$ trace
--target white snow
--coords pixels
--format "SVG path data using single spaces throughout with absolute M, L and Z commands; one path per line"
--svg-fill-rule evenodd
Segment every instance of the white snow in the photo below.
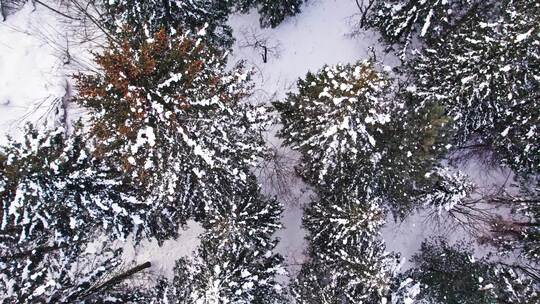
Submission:
M 61 98 L 66 92 L 66 81 L 60 70 L 63 64 L 61 56 L 45 35 L 48 31 L 58 25 L 58 21 L 54 16 L 44 13 L 41 7 L 37 7 L 35 13 L 29 1 L 20 12 L 8 17 L 7 21 L 0 23 L 0 144 L 5 143 L 5 135 L 9 133 L 16 135 L 25 121 L 37 121 L 45 115 L 49 105 L 57 98 Z
M 140 147 L 142 147 L 147 144 L 152 148 L 155 144 L 155 136 L 153 128 L 149 126 L 145 128 L 138 131 L 136 143 L 131 146 L 131 153 L 135 155 L 138 151 Z
M 177 259 L 190 256 L 196 249 L 200 242 L 198 237 L 204 230 L 200 224 L 194 221 L 188 221 L 186 227 L 179 231 L 180 236 L 178 239 L 165 241 L 162 247 L 158 246 L 157 241 L 142 241 L 140 245 L 136 245 L 131 238 L 124 243 L 118 244 L 124 249 L 123 256 L 125 261 L 137 264 L 141 264 L 145 262 L 150 261 L 153 266 L 149 269 L 156 274 L 163 275 L 167 278 L 172 279 L 174 266 Z
M 295 89 L 296 79 L 303 77 L 309 72 L 315 72 L 325 65 L 332 65 L 340 63 L 352 63 L 365 59 L 371 55 L 372 46 L 378 59 L 387 65 L 396 65 L 398 61 L 396 57 L 384 53 L 377 40 L 379 36 L 368 31 L 357 37 L 350 37 L 351 29 L 351 16 L 359 11 L 354 0 L 313 0 L 302 6 L 302 11 L 299 15 L 288 19 L 276 28 L 259 29 L 258 14 L 254 11 L 247 15 L 234 15 L 229 20 L 237 39 L 230 62 L 234 63 L 240 60 L 246 60 L 248 65 L 257 71 L 254 79 L 256 83 L 254 101 L 265 103 L 284 98 L 287 92 Z M 271 185 L 262 185 L 269 194 L 277 194 L 280 201 L 285 203 L 285 210 L 282 218 L 284 229 L 276 234 L 280 240 L 277 251 L 285 256 L 288 271 L 294 274 L 299 268 L 298 264 L 302 262 L 306 243 L 304 239 L 305 233 L 301 228 L 302 206 L 307 203 L 312 195 L 307 186 L 298 179 L 289 184 L 292 195 L 273 192 Z M 244 47 L 252 36 L 266 38 L 268 46 L 277 46 L 275 53 L 269 55 L 268 62 L 264 63 L 261 56 L 261 49 Z M 270 133 L 267 138 L 270 145 L 279 146 L 282 142 Z M 331 136 L 334 130 L 330 128 L 324 136 Z M 332 99 L 331 94 L 320 94 Z M 370 141 L 374 146 L 375 142 L 371 137 Z M 329 78 L 332 72 L 328 68 Z
M 424 24 L 422 28 L 420 36 L 423 37 L 424 37 L 427 32 L 428 28 L 429 29 L 431 21 L 431 19 L 434 13 L 434 10 L 432 9 L 431 8 L 427 16 Z
M 256 69 L 257 92 L 265 97 L 275 99 L 284 97 L 299 77 L 304 77 L 308 71 L 314 72 L 322 68 L 325 64 L 332 65 L 339 63 L 350 63 L 368 58 L 371 53 L 370 47 L 374 47 L 377 59 L 382 61 L 387 65 L 395 65 L 399 62 L 396 57 L 382 52 L 382 48 L 377 41 L 378 36 L 369 30 L 357 37 L 350 37 L 351 29 L 352 15 L 357 13 L 358 9 L 354 0 L 312 0 L 302 6 L 302 12 L 298 15 L 288 19 L 276 28 L 259 29 L 258 14 L 254 11 L 247 15 L 235 15 L 230 18 L 230 23 L 237 39 L 233 53 L 232 64 L 238 60 L 245 60 Z M 266 38 L 269 46 L 278 45 L 275 55 L 269 54 L 268 63 L 263 63 L 261 56 L 261 50 L 243 46 L 251 35 L 245 35 L 241 33 L 254 33 L 258 36 Z
M 534 30 L 534 28 L 531 28 L 530 30 L 525 33 L 517 35 L 514 42 L 517 43 L 518 43 L 526 39 L 531 35 Z
M 440 236 L 445 237 L 451 244 L 462 240 L 475 242 L 471 235 L 461 228 L 456 226 L 454 222 L 442 222 L 440 226 L 436 222 L 429 220 L 429 211 L 423 210 L 410 215 L 402 222 L 395 222 L 391 216 L 388 217 L 386 225 L 382 228 L 382 236 L 386 243 L 388 251 L 400 252 L 403 263 L 401 270 L 405 272 L 411 265 L 409 260 L 420 248 L 421 243 L 427 239 Z M 514 177 L 510 170 L 498 168 L 489 169 L 484 167 L 476 161 L 472 161 L 461 165 L 457 168 L 469 177 L 472 182 L 478 187 L 479 191 L 491 191 L 503 185 L 508 185 L 512 183 Z M 483 256 L 492 250 L 490 247 L 478 245 L 474 247 L 476 256 Z
M 5 135 L 20 136 L 22 128 L 26 122 L 31 122 L 39 128 L 48 128 L 67 123 L 66 128 L 71 127 L 70 122 L 80 118 L 84 111 L 75 105 L 63 102 L 62 97 L 72 95 L 73 80 L 71 76 L 79 71 L 92 69 L 94 65 L 90 51 L 95 49 L 95 45 L 100 42 L 100 38 L 89 28 L 84 38 L 78 25 L 46 8 L 36 2 L 34 7 L 33 1 L 27 1 L 21 10 L 7 17 L 5 22 L 0 23 L 0 145 L 6 142 Z
M 350 63 L 365 59 L 372 54 L 372 46 L 378 60 L 389 66 L 397 65 L 398 60 L 395 56 L 383 53 L 375 33 L 368 31 L 350 38 L 350 17 L 358 11 L 355 0 L 311 0 L 302 7 L 302 13 L 287 20 L 275 29 L 259 29 L 259 15 L 254 11 L 246 15 L 233 15 L 229 21 L 237 38 L 230 64 L 246 59 L 248 66 L 255 69 L 255 91 L 253 102 L 267 103 L 285 97 L 287 92 L 295 89 L 295 81 L 310 71 L 315 72 L 326 64 Z M 21 11 L 8 17 L 7 22 L 0 22 L 0 144 L 5 143 L 4 134 L 17 135 L 24 121 L 41 121 L 52 103 L 66 94 L 66 90 L 73 82 L 68 76 L 87 61 L 85 53 L 73 51 L 72 56 L 81 56 L 80 62 L 64 65 L 65 53 L 55 42 L 64 38 L 58 16 L 38 5 L 35 10 L 29 2 Z M 287 270 L 294 274 L 302 261 L 306 243 L 304 239 L 305 233 L 301 228 L 302 208 L 314 196 L 309 188 L 296 177 L 287 178 L 288 191 L 283 192 L 261 179 L 266 193 L 277 195 L 279 200 L 285 204 L 285 211 L 282 217 L 284 228 L 276 234 L 280 241 L 276 250 L 286 257 Z M 171 277 L 176 258 L 190 255 L 199 244 L 198 236 L 204 230 L 198 223 L 189 222 L 186 230 L 180 231 L 180 239 L 167 241 L 160 247 L 154 242 L 145 241 L 138 247 L 131 240 L 123 244 L 125 260 L 140 263 L 151 260 L 153 272 Z M 425 220 L 425 214 L 420 212 L 410 216 L 402 223 L 395 223 L 390 219 L 382 231 L 388 250 L 401 252 L 405 262 L 416 252 L 425 238 L 442 233 Z M 496 172 L 491 176 L 483 176 L 475 166 L 465 170 L 477 185 L 486 186 L 496 183 L 500 184 L 508 176 L 507 172 Z M 261 49 L 244 46 L 254 37 L 265 38 L 270 49 L 268 63 L 262 63 Z M 211 164 L 210 152 L 198 146 L 186 134 L 184 142 L 193 148 L 195 153 Z M 275 127 L 266 135 L 269 145 L 280 146 L 281 141 L 275 137 Z M 153 130 L 146 129 L 144 142 L 153 145 Z M 298 155 L 290 150 L 286 153 L 295 160 L 290 163 L 290 170 L 297 163 Z M 161 86 L 165 86 L 180 79 L 181 75 L 172 75 Z M 533 32 L 531 31 L 517 36 L 515 42 L 523 41 Z M 457 239 L 463 237 L 464 233 L 453 233 L 452 238 Z M 376 117 L 382 123 L 390 117 Z M 46 40 L 52 36 L 57 40 L 53 42 Z M 422 32 L 427 30 L 429 17 Z M 369 141 L 375 146 L 375 141 L 369 136 Z M 129 163 L 135 163 L 135 158 L 130 158 Z M 465 83 L 472 79 L 466 78 L 461 81 Z M 534 135 L 536 130 L 530 130 L 530 134 Z M 205 172 L 194 172 L 198 175 Z M 411 86 L 408 90 L 416 89 Z
M 507 127 L 506 129 L 501 132 L 501 136 L 506 137 L 508 133 L 511 128 L 512 127 Z

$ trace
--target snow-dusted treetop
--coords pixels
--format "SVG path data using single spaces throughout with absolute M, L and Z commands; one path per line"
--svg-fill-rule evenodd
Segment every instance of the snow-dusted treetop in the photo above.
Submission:
M 341 187 L 343 192 L 347 193 L 346 185 L 363 185 L 366 192 L 373 196 L 385 197 L 385 202 L 392 206 L 397 213 L 403 214 L 415 204 L 413 197 L 420 185 L 426 182 L 425 174 L 431 171 L 436 160 L 445 149 L 444 133 L 440 131 L 447 121 L 439 107 L 416 109 L 410 99 L 410 93 L 395 94 L 394 80 L 372 60 L 366 60 L 354 64 L 325 67 L 316 73 L 308 73 L 306 78 L 298 81 L 298 93 L 290 93 L 286 100 L 275 103 L 284 126 L 278 135 L 284 138 L 284 142 L 302 153 L 301 173 L 306 180 L 315 185 L 319 185 L 327 191 Z
M 408 64 L 408 70 L 413 76 L 415 86 L 410 86 L 420 104 L 435 103 L 443 106 L 456 132 L 456 140 L 459 145 L 482 147 L 495 153 L 495 158 L 520 173 L 527 174 L 538 172 L 540 168 L 540 145 L 537 139 L 540 128 L 540 106 L 539 102 L 540 86 L 540 31 L 538 27 L 540 12 L 540 5 L 537 1 L 518 0 L 505 2 L 497 17 L 486 18 L 481 12 L 475 13 L 450 34 L 429 45 Z
M 247 104 L 242 101 L 250 92 L 249 72 L 238 66 L 225 73 L 225 54 L 205 44 L 204 37 L 194 39 L 181 34 L 169 36 L 163 31 L 142 42 L 130 40 L 130 32 L 125 33 L 121 45 L 112 44 L 101 54 L 96 55 L 96 60 L 102 70 L 101 74 L 78 76 L 78 103 L 92 110 L 90 131 L 93 141 L 94 156 L 102 160 L 100 172 L 124 186 L 122 190 L 126 195 L 117 203 L 117 213 L 128 213 L 137 205 L 136 210 L 147 208 L 137 221 L 137 231 L 162 239 L 176 234 L 177 226 L 194 212 L 198 212 L 216 196 L 225 195 L 223 184 L 242 186 L 249 174 L 249 167 L 265 152 L 261 135 L 267 123 L 267 114 L 264 108 Z

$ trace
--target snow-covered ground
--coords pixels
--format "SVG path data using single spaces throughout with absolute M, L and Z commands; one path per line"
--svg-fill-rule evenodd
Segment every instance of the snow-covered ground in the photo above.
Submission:
M 254 10 L 250 14 L 232 16 L 229 23 L 233 28 L 236 39 L 232 56 L 230 60 L 231 64 L 244 60 L 256 73 L 254 79 L 256 86 L 253 98 L 255 102 L 268 104 L 272 101 L 285 98 L 287 92 L 295 89 L 296 80 L 304 76 L 309 72 L 315 72 L 326 64 L 351 63 L 367 58 L 375 51 L 378 59 L 389 65 L 396 65 L 397 59 L 382 52 L 377 35 L 371 32 L 366 32 L 353 38 L 351 33 L 353 18 L 358 9 L 354 0 L 316 0 L 307 2 L 302 8 L 302 13 L 285 21 L 276 28 L 260 29 L 258 14 Z M 288 183 L 291 193 L 281 193 L 275 190 L 273 185 L 263 185 L 269 194 L 275 194 L 286 207 L 282 218 L 284 229 L 276 236 L 281 240 L 276 250 L 285 256 L 289 271 L 294 274 L 302 261 L 306 243 L 304 239 L 306 233 L 301 229 L 302 207 L 314 195 L 300 179 L 291 179 Z M 268 133 L 267 140 L 269 145 L 279 147 L 282 142 L 274 136 L 275 128 Z M 268 61 L 263 63 L 263 47 L 253 46 L 258 41 L 268 47 Z M 299 157 L 291 151 L 282 147 L 279 152 L 295 160 Z M 295 161 L 289 163 L 291 172 Z M 265 181 L 264 175 L 260 180 Z
M 375 33 L 365 31 L 351 38 L 351 17 L 359 11 L 354 0 L 310 0 L 302 9 L 302 13 L 287 20 L 275 29 L 260 29 L 257 12 L 232 16 L 229 22 L 234 30 L 236 41 L 230 63 L 246 60 L 248 66 L 256 69 L 254 101 L 267 104 L 274 100 L 284 98 L 287 92 L 294 89 L 295 81 L 310 71 L 316 71 L 326 64 L 347 63 L 365 59 L 374 52 L 379 60 L 390 67 L 399 63 L 396 57 L 384 53 Z M 69 55 L 66 51 L 70 42 L 70 28 L 58 15 L 38 5 L 35 9 L 30 3 L 0 24 L 0 144 L 5 142 L 4 134 L 16 135 L 26 120 L 46 125 L 51 123 L 49 110 L 53 104 L 63 97 L 73 83 L 70 75 L 89 66 L 88 44 L 71 44 Z M 304 232 L 301 228 L 302 207 L 313 194 L 297 177 L 285 180 L 291 191 L 280 191 L 262 175 L 264 191 L 275 196 L 286 205 L 283 220 L 284 229 L 276 236 L 281 240 L 277 250 L 284 255 L 290 270 L 293 274 L 302 260 L 305 247 Z M 152 261 L 154 272 L 170 276 L 174 262 L 178 257 L 187 255 L 196 248 L 202 227 L 192 222 L 178 240 L 167 242 L 160 248 L 156 243 L 146 242 L 136 248 L 130 241 L 124 244 L 126 261 Z M 417 250 L 424 239 L 438 233 L 419 212 L 400 223 L 389 220 L 382 233 L 389 250 L 401 253 L 405 261 Z M 472 175 L 475 182 L 488 186 L 495 182 L 499 183 L 507 177 L 507 173 L 497 172 L 490 176 L 479 174 L 478 168 L 470 166 L 465 170 Z M 291 172 L 297 157 L 293 152 L 279 147 L 279 153 L 291 160 L 286 164 Z M 268 48 L 268 61 L 264 63 L 262 57 L 262 48 L 253 46 L 256 41 L 264 41 Z M 280 147 L 280 141 L 274 136 L 275 130 L 268 132 L 268 145 Z M 78 117 L 80 110 L 68 105 L 68 117 Z
M 93 66 L 91 53 L 100 37 L 91 32 L 81 34 L 80 30 L 74 22 L 55 13 L 39 4 L 33 5 L 32 1 L 28 1 L 21 10 L 14 14 L 9 16 L 5 22 L 0 22 L 0 144 L 6 143 L 6 135 L 17 137 L 27 121 L 39 127 L 51 127 L 58 123 L 58 119 L 68 121 L 78 119 L 84 111 L 72 104 L 66 103 L 62 104 L 62 97 L 72 95 L 73 80 L 71 76 L 80 71 L 88 71 Z
M 125 243 L 120 245 L 124 248 L 123 257 L 126 261 L 131 262 L 137 265 L 150 261 L 152 265 L 151 271 L 157 274 L 165 276 L 167 278 L 172 279 L 174 275 L 173 269 L 175 265 L 176 260 L 180 258 L 190 256 L 191 253 L 195 251 L 200 242 L 198 237 L 203 231 L 202 225 L 194 221 L 188 221 L 186 227 L 180 231 L 180 236 L 178 239 L 165 241 L 161 247 L 158 245 L 156 240 L 150 241 L 146 240 L 141 242 L 137 247 L 131 238 Z
M 350 37 L 354 16 L 358 11 L 355 0 L 312 0 L 303 5 L 301 14 L 286 20 L 276 28 L 259 29 L 258 14 L 254 11 L 247 15 L 234 15 L 230 20 L 230 24 L 233 28 L 236 39 L 232 61 L 245 60 L 257 70 L 257 85 L 258 93 L 269 98 L 283 98 L 287 92 L 293 89 L 294 84 L 297 79 L 306 75 L 308 71 L 316 72 L 325 64 L 331 65 L 339 63 L 355 62 L 370 56 L 372 46 L 375 50 L 377 59 L 388 65 L 394 65 L 398 62 L 396 57 L 383 53 L 376 34 L 368 30 L 355 37 Z M 253 43 L 256 37 L 260 40 L 266 40 L 269 48 L 268 62 L 263 64 L 261 48 L 255 48 L 247 46 Z
M 0 23 L 0 128 L 1 134 L 0 143 L 5 143 L 5 133 L 15 135 L 25 121 L 43 122 L 44 116 L 55 98 L 61 98 L 65 93 L 67 80 L 61 71 L 63 66 L 62 57 L 54 46 L 49 44 L 39 33 L 48 28 L 57 28 L 59 24 L 55 16 L 39 8 L 34 11 L 32 5 L 26 5 L 23 9 L 16 14 L 9 17 L 7 21 Z
M 256 12 L 246 15 L 236 15 L 229 19 L 237 40 L 235 44 L 231 64 L 243 60 L 256 71 L 255 77 L 256 87 L 254 98 L 256 102 L 266 103 L 285 98 L 288 91 L 295 90 L 295 81 L 310 72 L 315 72 L 324 66 L 340 63 L 350 63 L 365 59 L 374 54 L 384 65 L 395 66 L 399 63 L 399 59 L 393 55 L 384 52 L 377 33 L 364 31 L 352 37 L 351 33 L 358 10 L 355 0 L 313 0 L 304 5 L 301 14 L 287 20 L 275 29 L 260 29 L 258 21 L 258 16 Z M 382 236 L 386 242 L 388 250 L 401 253 L 404 270 L 408 267 L 410 258 L 420 247 L 423 240 L 440 235 L 447 237 L 449 241 L 470 240 L 466 232 L 451 227 L 451 222 L 446 226 L 439 226 L 428 220 L 428 211 L 414 213 L 402 222 L 396 222 L 390 216 L 382 231 Z M 276 194 L 286 207 L 283 217 L 284 228 L 278 235 L 281 241 L 277 250 L 286 257 L 290 270 L 293 274 L 302 260 L 306 243 L 303 239 L 305 232 L 301 229 L 302 207 L 314 194 L 297 178 L 289 183 L 295 196 L 284 196 L 271 190 L 272 185 L 266 185 L 270 194 Z M 459 169 L 466 173 L 479 188 L 487 189 L 499 186 L 513 178 L 506 170 L 486 170 L 474 162 L 462 165 Z M 253 46 L 256 41 L 265 43 L 269 50 L 268 63 L 263 63 L 263 48 Z M 268 141 L 271 146 L 280 146 L 281 142 L 274 135 L 274 129 L 268 135 Z M 292 151 L 284 149 L 281 153 L 298 157 Z M 483 255 L 487 248 L 477 247 L 478 254 Z

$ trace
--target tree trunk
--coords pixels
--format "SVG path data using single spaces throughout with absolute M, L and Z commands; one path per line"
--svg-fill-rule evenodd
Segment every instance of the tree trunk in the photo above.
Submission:
M 532 223 L 534 222 L 513 222 L 512 224 L 517 226 L 524 227 L 540 227 L 540 222 Z
M 66 300 L 70 303 L 75 302 L 84 302 L 84 300 L 87 300 L 98 293 L 102 293 L 110 289 L 116 285 L 122 282 L 126 279 L 143 270 L 151 267 L 151 262 L 146 262 L 136 266 L 126 271 L 115 276 L 96 286 L 92 287 L 87 290 L 83 290 L 79 292 L 71 294 Z
M 151 262 L 148 261 L 144 263 L 136 266 L 130 269 L 125 272 L 115 276 L 101 284 L 89 290 L 89 293 L 93 293 L 110 289 L 111 288 L 137 273 L 151 267 Z
M 360 4 L 359 0 L 356 0 L 356 4 L 361 14 L 360 23 L 360 28 L 365 28 L 366 18 L 367 20 L 367 15 L 371 9 L 371 8 L 375 1 L 373 0 L 369 0 L 366 6 L 365 1 L 362 1 L 362 4 Z
M 267 63 L 268 50 L 266 46 L 263 46 L 263 52 L 262 56 L 263 60 L 263 63 Z
M 174 26 L 173 23 L 170 6 L 169 0 L 162 0 L 162 1 L 165 11 L 166 20 L 168 24 L 164 25 L 166 31 L 170 30 L 166 27 L 168 26 L 169 27 Z
M 7 17 L 7 11 L 5 3 L 4 5 L 4 0 L 0 0 L 0 14 L 2 17 L 2 21 L 6 21 Z

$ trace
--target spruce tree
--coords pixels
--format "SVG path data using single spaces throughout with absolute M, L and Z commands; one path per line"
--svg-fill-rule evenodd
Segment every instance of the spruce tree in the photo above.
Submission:
M 315 246 L 309 248 L 309 254 L 298 275 L 291 285 L 291 291 L 295 299 L 299 303 L 378 303 L 388 299 L 396 261 L 394 256 L 385 252 L 384 243 L 376 239 L 365 239 L 362 244 L 346 245 L 334 248 L 338 251 L 331 256 L 318 255 L 319 248 Z
M 366 190 L 377 196 L 384 197 L 395 213 L 402 216 L 412 209 L 417 202 L 414 199 L 417 186 L 429 182 L 425 177 L 432 169 L 436 161 L 445 150 L 445 132 L 440 131 L 445 125 L 447 120 L 441 113 L 439 106 L 434 105 L 430 108 L 413 109 L 409 93 L 394 95 L 393 82 L 387 73 L 379 71 L 376 63 L 371 59 L 351 65 L 339 65 L 332 67 L 325 67 L 315 74 L 309 72 L 305 79 L 298 80 L 298 93 L 290 93 L 285 101 L 273 104 L 281 115 L 281 120 L 284 126 L 277 134 L 284 139 L 284 143 L 301 152 L 302 160 L 299 170 L 301 175 L 311 184 L 330 190 L 345 184 L 362 184 L 367 186 Z
M 446 167 L 436 167 L 433 172 L 432 183 L 427 185 L 425 191 L 425 195 L 421 196 L 422 200 L 427 207 L 433 209 L 440 215 L 445 212 L 452 212 L 454 208 L 459 208 L 470 199 L 470 196 L 475 188 L 475 186 L 467 175 L 459 171 L 456 171 Z
M 58 243 L 81 238 L 78 234 L 82 230 L 76 229 L 88 224 L 89 213 L 83 205 L 86 198 L 86 186 L 83 178 L 87 165 L 87 154 L 83 148 L 84 144 L 79 136 L 75 136 L 70 140 L 65 140 L 63 128 L 49 133 L 39 133 L 32 125 L 27 125 L 23 141 L 10 140 L 7 146 L 1 148 L 0 155 L 0 188 L 2 208 L 2 231 L 7 234 L 4 236 L 14 242 L 24 242 L 27 237 L 37 247 L 45 245 L 51 234 Z
M 473 15 L 480 13 L 489 16 L 496 6 L 496 1 L 488 0 L 395 0 L 388 1 L 375 0 L 370 0 L 371 5 L 369 6 L 365 26 L 375 28 L 380 32 L 384 41 L 390 45 L 395 44 L 403 45 L 403 51 L 407 49 L 410 44 L 417 40 L 428 42 L 449 34 L 461 26 L 461 24 Z
M 273 239 L 274 233 L 281 228 L 281 214 L 283 210 L 279 202 L 275 199 L 269 199 L 262 195 L 256 179 L 253 175 L 249 175 L 246 186 L 242 188 L 230 187 L 227 196 L 219 197 L 214 197 L 214 202 L 205 208 L 205 214 L 202 220 L 202 224 L 207 232 L 206 238 L 214 240 L 226 240 L 234 243 L 238 246 L 242 246 L 251 248 L 270 249 L 274 248 L 277 242 Z
M 364 241 L 368 241 L 378 237 L 380 229 L 385 221 L 385 214 L 379 197 L 372 197 L 359 186 L 354 187 L 344 187 L 344 189 L 330 191 L 318 190 L 318 199 L 310 203 L 304 210 L 303 226 L 310 234 L 309 242 L 316 249 L 318 258 L 332 260 L 336 254 L 341 254 L 345 248 L 362 245 Z
M 113 274 L 120 271 L 122 262 L 120 249 L 113 249 L 109 243 L 101 247 L 89 243 L 107 229 L 104 223 L 103 214 L 95 214 L 92 210 L 96 203 L 109 204 L 108 198 L 95 183 L 96 175 L 92 168 L 89 152 L 85 145 L 84 137 L 77 127 L 73 135 L 67 138 L 63 129 L 46 132 L 39 132 L 30 125 L 26 128 L 23 142 L 19 142 L 12 140 L 0 150 L 0 201 L 2 205 L 0 235 L 0 301 L 8 303 L 14 302 L 67 303 L 82 301 L 112 302 L 137 297 L 130 292 L 114 289 L 118 284 L 101 285 L 99 292 L 95 288 Z
M 281 206 L 274 200 L 268 200 L 261 196 L 258 186 L 253 181 L 244 191 L 233 191 L 228 196 L 216 197 L 215 203 L 208 208 L 203 225 L 207 230 L 200 238 L 202 242 L 193 259 L 182 259 L 177 262 L 174 279 L 171 283 L 163 282 L 159 287 L 158 298 L 169 303 L 285 303 L 284 293 L 275 276 L 285 274 L 281 264 L 284 258 L 273 252 L 277 242 L 273 235 L 280 227 Z
M 102 5 L 104 9 L 103 21 L 106 26 L 114 32 L 122 31 L 124 27 L 129 27 L 136 34 L 143 38 L 150 36 L 162 30 L 173 34 L 178 30 L 195 33 L 202 31 L 206 32 L 207 38 L 207 42 L 216 46 L 230 48 L 233 42 L 232 32 L 231 28 L 227 25 L 227 21 L 230 11 L 230 7 L 227 1 L 202 0 L 194 1 L 166 0 L 151 0 L 147 1 L 129 0 L 114 0 L 112 1 L 103 1 Z
M 387 98 L 389 82 L 384 74 L 380 75 L 375 69 L 371 61 L 364 61 L 354 65 L 325 66 L 316 74 L 308 73 L 305 78 L 298 80 L 298 93 L 290 93 L 285 101 L 275 103 L 274 105 L 281 115 L 281 120 L 284 126 L 278 135 L 284 139 L 284 143 L 301 152 L 302 158 L 300 173 L 308 182 L 315 185 L 324 184 L 326 176 L 336 177 L 345 175 L 348 167 L 355 167 L 361 172 L 370 171 L 382 155 L 377 154 L 377 137 L 386 123 L 390 121 L 389 109 L 393 106 Z
M 413 74 L 414 85 L 409 88 L 414 91 L 419 106 L 434 103 L 444 106 L 446 115 L 452 118 L 452 126 L 455 131 L 455 142 L 457 146 L 492 152 L 495 160 L 511 168 L 519 174 L 535 174 L 540 169 L 540 147 L 534 139 L 538 135 L 539 117 L 538 93 L 540 88 L 539 72 L 540 62 L 538 58 L 539 28 L 540 5 L 535 1 L 525 0 L 505 1 L 499 17 L 493 20 L 478 13 L 469 18 L 454 32 L 430 45 L 407 64 L 406 72 Z
M 161 285 L 157 298 L 166 303 L 285 303 L 282 288 L 274 278 L 276 274 L 281 272 L 281 257 L 271 253 L 261 252 L 245 247 L 235 246 L 231 244 L 222 245 L 203 239 L 195 257 L 191 260 L 179 260 L 175 268 L 175 276 L 173 282 Z
M 346 187 L 329 191 L 319 190 L 318 199 L 306 207 L 303 225 L 309 234 L 308 261 L 304 263 L 296 280 L 292 285 L 293 294 L 298 303 L 373 303 L 382 301 L 387 297 L 392 279 L 395 265 L 395 257 L 385 252 L 385 245 L 379 238 L 379 231 L 384 223 L 385 215 L 377 198 L 371 197 L 361 186 L 355 187 Z
M 237 66 L 226 72 L 225 68 L 224 53 L 206 45 L 200 41 L 178 33 L 170 37 L 160 30 L 152 39 L 141 42 L 130 40 L 130 32 L 125 33 L 124 40 L 121 45 L 111 44 L 104 53 L 96 56 L 96 62 L 101 66 L 103 74 L 78 75 L 79 96 L 75 100 L 81 105 L 91 110 L 91 125 L 90 130 L 94 156 L 100 160 L 100 170 L 105 178 L 115 181 L 122 194 L 116 202 L 113 211 L 119 214 L 129 214 L 131 210 L 146 210 L 134 219 L 136 235 L 154 237 L 160 241 L 177 235 L 178 227 L 190 216 L 201 214 L 206 206 L 212 203 L 215 197 L 228 195 L 221 186 L 226 183 L 241 188 L 246 184 L 250 166 L 265 152 L 261 133 L 267 122 L 267 116 L 264 108 L 244 103 L 243 99 L 250 94 L 250 73 Z
M 409 278 L 400 276 L 391 277 L 395 263 L 390 259 L 385 260 L 388 265 L 381 268 L 377 268 L 378 266 L 375 262 L 370 268 L 365 265 L 350 265 L 355 267 L 353 272 L 345 272 L 316 259 L 310 259 L 309 262 L 304 263 L 296 279 L 292 285 L 292 293 L 297 303 L 315 304 L 320 303 L 330 303 L 334 304 L 353 303 L 390 303 L 394 304 L 411 303 L 417 298 L 420 288 L 420 284 Z M 373 279 L 377 271 L 379 271 L 379 282 Z M 365 285 L 371 276 L 372 281 L 370 285 Z
M 332 275 L 335 271 L 335 270 L 320 262 L 314 260 L 309 262 L 304 262 L 300 271 L 295 280 L 291 285 L 291 292 L 297 303 L 313 304 L 318 303 L 340 304 L 345 302 L 343 300 L 347 283 L 342 280 L 337 275 Z
M 449 303 L 493 303 L 495 300 L 495 296 L 490 288 L 484 288 L 489 284 L 493 284 L 488 275 L 489 271 L 489 267 L 485 262 L 475 260 L 470 249 L 464 245 L 453 247 L 442 240 L 433 242 L 424 242 L 418 254 L 413 257 L 412 261 L 415 265 L 414 269 L 409 271 L 408 275 L 419 281 L 423 287 L 419 297 L 431 301 Z

